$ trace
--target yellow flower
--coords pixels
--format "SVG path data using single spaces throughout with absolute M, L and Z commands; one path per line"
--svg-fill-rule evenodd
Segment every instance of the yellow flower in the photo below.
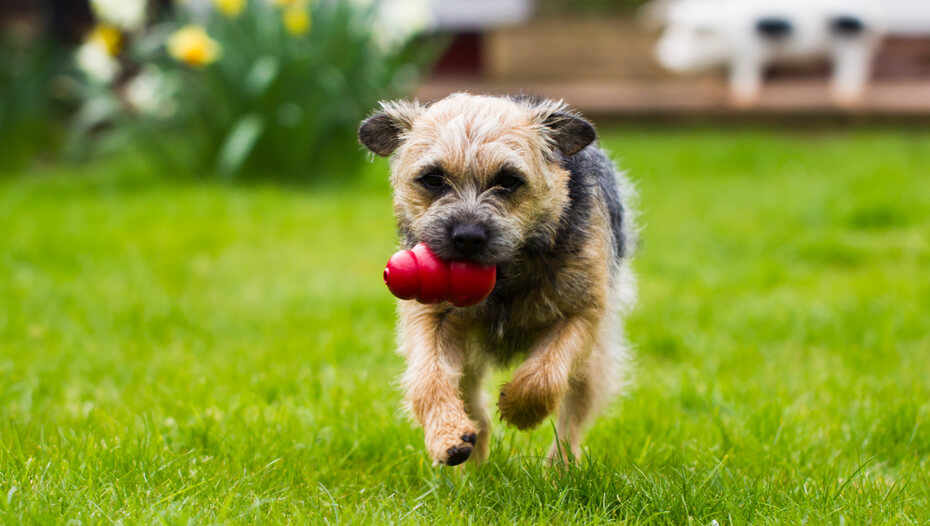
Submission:
M 283 13 L 283 22 L 284 26 L 288 32 L 295 36 L 303 36 L 309 32 L 311 25 L 311 20 L 310 15 L 306 7 L 300 4 L 296 4 L 286 8 Z
M 214 0 L 214 3 L 221 12 L 228 17 L 236 17 L 242 13 L 246 6 L 248 0 Z
M 222 53 L 221 45 L 216 41 L 210 38 L 202 27 L 194 25 L 188 25 L 174 32 L 167 41 L 167 48 L 170 55 L 177 60 L 194 67 L 201 67 L 216 61 Z
M 104 24 L 101 24 L 96 26 L 87 38 L 88 41 L 101 46 L 105 49 L 110 56 L 117 56 L 122 46 L 122 36 L 119 30 L 112 26 Z

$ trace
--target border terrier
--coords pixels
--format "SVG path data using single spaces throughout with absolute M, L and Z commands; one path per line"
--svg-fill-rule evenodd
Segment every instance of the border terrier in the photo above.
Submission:
M 399 350 L 408 363 L 403 378 L 407 408 L 424 429 L 426 447 L 435 464 L 458 465 L 470 457 L 480 464 L 489 454 L 490 424 L 481 384 L 488 366 L 504 366 L 521 360 L 511 380 L 500 389 L 498 407 L 501 419 L 521 430 L 532 429 L 557 410 L 556 437 L 547 456 L 569 462 L 579 458 L 582 433 L 593 415 L 625 381 L 629 368 L 629 352 L 620 330 L 621 318 L 635 302 L 635 280 L 628 264 L 636 237 L 630 205 L 634 189 L 596 143 L 595 127 L 560 101 L 520 97 L 477 96 L 459 93 L 429 105 L 403 101 L 381 103 L 381 109 L 360 124 L 359 141 L 377 155 L 390 157 L 393 204 L 403 248 L 424 242 L 442 259 L 467 260 L 497 267 L 498 279 L 489 297 L 473 307 L 457 308 L 447 304 L 427 305 L 409 301 L 399 301 Z

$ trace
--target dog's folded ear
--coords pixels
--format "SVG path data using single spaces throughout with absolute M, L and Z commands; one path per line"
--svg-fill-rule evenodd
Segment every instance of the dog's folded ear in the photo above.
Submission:
M 529 95 L 519 95 L 511 98 L 514 102 L 528 108 L 533 120 L 540 128 L 541 133 L 545 135 L 564 157 L 569 157 L 577 153 L 596 140 L 597 136 L 594 126 L 571 109 L 562 100 L 555 100 Z
M 543 121 L 544 127 L 549 130 L 550 136 L 558 150 L 566 157 L 576 154 L 594 141 L 597 136 L 594 126 L 589 122 L 579 116 L 566 112 L 559 112 L 548 115 Z
M 358 132 L 358 136 L 361 143 L 377 155 L 386 157 L 390 155 L 402 144 L 405 134 L 411 130 L 414 121 L 423 108 L 416 102 L 398 101 L 381 102 L 381 110 L 373 114 L 362 122 Z

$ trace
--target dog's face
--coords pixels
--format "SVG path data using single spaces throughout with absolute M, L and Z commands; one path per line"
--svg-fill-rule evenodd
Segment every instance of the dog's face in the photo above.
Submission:
M 569 202 L 568 185 L 569 174 L 561 165 L 562 158 L 575 154 L 594 140 L 595 132 L 590 123 L 568 112 L 562 103 L 456 94 L 427 107 L 405 102 L 382 104 L 382 110 L 363 122 L 359 131 L 360 141 L 377 155 L 393 155 L 391 161 L 395 211 L 401 231 L 409 245 L 423 241 L 440 257 L 446 259 L 465 259 L 488 265 L 500 264 L 510 260 L 529 239 L 545 242 L 554 239 L 562 213 Z

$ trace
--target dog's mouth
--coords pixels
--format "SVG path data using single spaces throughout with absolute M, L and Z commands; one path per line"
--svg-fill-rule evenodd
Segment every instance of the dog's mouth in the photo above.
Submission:
M 497 267 L 505 263 L 508 260 L 499 254 L 487 250 L 471 254 L 464 254 L 459 251 L 442 244 L 433 244 L 428 241 L 424 241 L 439 258 L 447 261 L 458 262 L 466 262 L 483 266 L 493 266 Z
M 415 243 L 421 242 L 426 244 L 438 258 L 448 261 L 458 261 L 467 262 L 483 266 L 498 266 L 507 262 L 512 258 L 517 247 L 507 241 L 508 236 L 493 224 L 483 223 L 479 224 L 471 223 L 446 223 L 423 229 L 415 238 Z

